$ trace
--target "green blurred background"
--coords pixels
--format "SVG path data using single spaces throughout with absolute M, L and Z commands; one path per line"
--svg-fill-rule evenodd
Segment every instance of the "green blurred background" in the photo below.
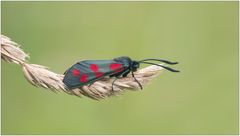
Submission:
M 141 91 L 135 92 L 128 91 L 119 97 L 114 97 L 99 101 L 92 100 L 88 98 L 79 98 L 62 93 L 58 95 L 40 88 L 34 87 L 25 80 L 20 67 L 14 64 L 9 64 L 2 61 L 2 134 L 238 134 L 238 2 L 2 2 L 2 34 L 10 37 L 22 47 L 31 57 L 30 62 L 47 66 L 54 72 L 62 73 L 69 67 L 76 62 L 83 59 L 109 59 L 125 55 L 137 60 L 148 58 L 161 58 L 181 62 L 174 67 L 182 71 L 178 74 L 164 71 L 162 75 L 154 80 Z

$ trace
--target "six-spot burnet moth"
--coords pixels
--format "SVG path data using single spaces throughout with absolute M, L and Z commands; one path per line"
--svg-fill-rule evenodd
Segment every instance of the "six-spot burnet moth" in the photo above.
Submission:
M 108 76 L 111 77 L 116 77 L 112 84 L 112 90 L 113 88 L 114 82 L 120 77 L 125 77 L 131 72 L 132 76 L 134 79 L 139 85 L 142 90 L 142 86 L 139 82 L 135 77 L 133 72 L 134 72 L 140 67 L 140 63 L 147 64 L 156 65 L 173 72 L 179 72 L 179 71 L 165 66 L 154 63 L 148 61 L 157 61 L 172 65 L 179 63 L 177 62 L 171 62 L 166 60 L 158 59 L 146 59 L 138 61 L 131 60 L 129 57 L 123 56 L 125 57 L 119 57 L 112 60 L 89 60 L 81 61 L 75 64 L 71 67 L 64 73 L 65 75 L 63 81 L 66 86 L 70 89 L 72 89 L 80 87 L 88 84 L 90 85 L 104 77 Z

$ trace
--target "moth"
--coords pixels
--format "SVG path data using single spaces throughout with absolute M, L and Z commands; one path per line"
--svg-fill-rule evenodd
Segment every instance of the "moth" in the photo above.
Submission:
M 129 74 L 131 73 L 133 78 L 137 82 L 141 89 L 142 89 L 142 85 L 141 84 L 135 77 L 133 72 L 137 71 L 137 70 L 140 66 L 141 62 L 143 64 L 147 64 L 159 66 L 172 72 L 179 72 L 179 71 L 166 66 L 151 62 L 154 61 L 161 62 L 172 65 L 178 64 L 178 62 L 171 62 L 166 60 L 158 59 L 146 59 L 138 61 L 133 60 L 126 56 L 122 56 L 124 57 L 120 57 L 110 60 L 86 60 L 78 62 L 69 68 L 65 73 L 63 81 L 66 86 L 70 89 L 78 88 L 83 86 L 86 85 L 90 85 L 99 80 L 105 77 L 116 77 L 116 78 L 112 83 L 112 91 L 113 89 L 114 83 L 117 79 L 121 77 L 125 77 Z

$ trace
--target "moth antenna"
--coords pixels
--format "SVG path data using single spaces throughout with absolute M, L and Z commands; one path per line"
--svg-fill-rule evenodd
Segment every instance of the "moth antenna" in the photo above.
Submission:
M 154 65 L 162 67 L 172 72 L 180 72 L 180 71 L 173 69 L 169 67 L 167 67 L 162 65 L 149 62 L 140 62 L 138 63 L 142 63 Z
M 172 65 L 178 64 L 178 62 L 171 62 L 166 60 L 158 59 L 143 59 L 145 60 L 140 60 L 139 62 L 152 61 L 157 61 L 166 63 Z

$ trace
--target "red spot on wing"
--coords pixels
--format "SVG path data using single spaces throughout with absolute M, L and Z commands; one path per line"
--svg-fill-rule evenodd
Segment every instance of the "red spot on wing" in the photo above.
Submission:
M 87 82 L 87 76 L 88 75 L 84 74 L 80 77 L 80 82 Z
M 103 74 L 102 72 L 97 72 L 95 73 L 96 77 L 97 78 L 98 78 L 104 75 Z
M 95 74 L 95 77 L 98 78 L 102 76 L 104 74 L 102 72 L 98 72 L 98 66 L 96 64 L 92 64 L 91 63 L 90 68 Z
M 72 75 L 75 76 L 79 76 L 80 75 L 80 71 L 76 69 L 75 69 L 72 71 Z
M 109 67 L 111 70 L 115 70 L 121 68 L 123 66 L 121 64 L 117 63 L 113 63 L 109 65 L 111 66 Z
M 98 66 L 96 64 L 92 64 L 91 63 L 90 68 L 93 72 L 97 72 L 98 70 Z

